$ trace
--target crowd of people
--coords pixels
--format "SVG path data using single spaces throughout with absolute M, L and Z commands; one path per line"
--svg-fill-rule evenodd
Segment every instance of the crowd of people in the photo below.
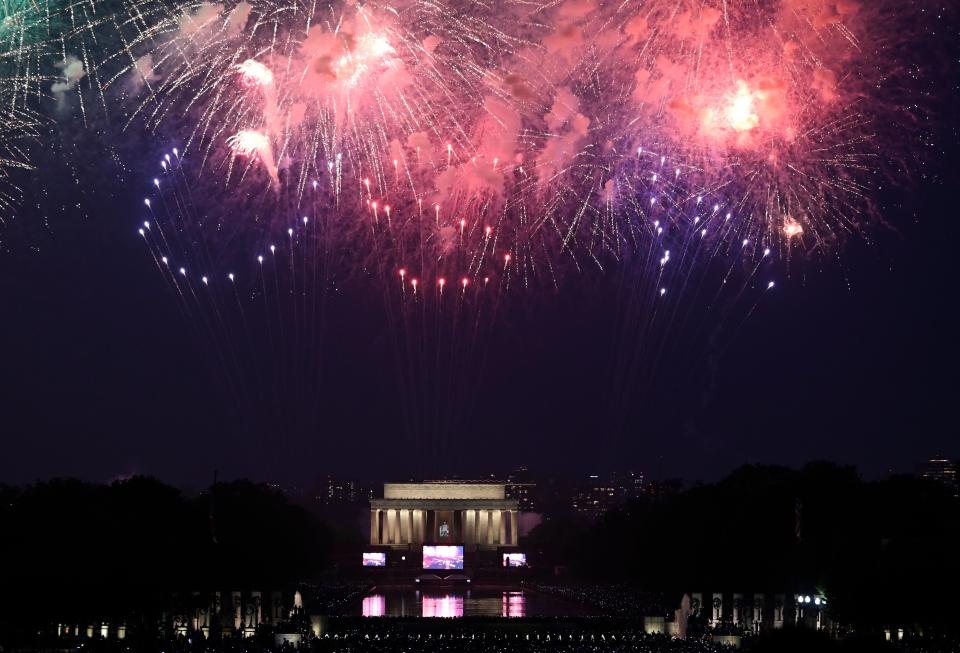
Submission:
M 66 641 L 36 642 L 32 650 L 74 650 L 78 653 L 519 653 L 727 653 L 733 649 L 712 636 L 678 639 L 659 634 L 647 634 L 636 623 L 620 619 L 593 618 L 514 620 L 487 618 L 432 619 L 396 618 L 370 620 L 334 617 L 326 621 L 318 637 L 303 621 L 298 625 L 295 620 L 280 627 L 262 627 L 251 637 L 228 636 L 207 638 L 196 632 L 185 635 L 120 639 L 96 638 L 78 641 L 72 646 Z M 826 633 L 808 630 L 796 631 L 787 630 L 745 640 L 742 647 L 745 653 L 820 651 L 839 653 L 944 653 L 957 650 L 955 640 L 930 637 L 887 642 L 874 638 L 868 641 L 833 640 Z
M 423 620 L 391 619 L 360 623 L 349 619 L 316 636 L 309 632 L 281 633 L 274 629 L 262 629 L 254 637 L 205 638 L 197 633 L 148 641 L 107 639 L 84 640 L 77 650 L 92 653 L 262 653 L 272 652 L 331 653 L 531 653 L 718 653 L 728 650 L 725 646 L 706 639 L 677 640 L 663 635 L 648 635 L 635 626 L 601 624 L 593 620 L 544 622 L 504 628 L 502 621 L 484 618 L 468 619 L 432 621 L 428 628 L 420 628 Z
M 421 651 L 464 653 L 617 653 L 623 652 L 654 653 L 709 653 L 727 650 L 724 646 L 705 640 L 679 640 L 660 635 L 647 635 L 641 630 L 629 627 L 597 628 L 575 628 L 488 629 L 470 626 L 469 622 L 460 627 L 454 627 L 444 632 L 414 632 L 404 629 L 402 624 L 384 624 L 372 629 L 366 627 L 337 632 L 312 640 L 310 649 L 319 652 L 393 653 Z
M 671 605 L 664 595 L 658 593 L 646 592 L 624 585 L 569 584 L 525 583 L 525 586 L 542 593 L 550 594 L 587 607 L 599 614 L 607 616 L 633 618 L 645 616 L 671 616 L 673 611 L 679 606 L 679 597 L 675 605 Z

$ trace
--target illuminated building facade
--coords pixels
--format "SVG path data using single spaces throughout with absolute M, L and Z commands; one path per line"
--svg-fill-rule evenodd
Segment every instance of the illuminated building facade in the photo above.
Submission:
M 426 544 L 462 545 L 466 550 L 493 549 L 517 546 L 519 534 L 518 514 L 519 506 L 518 500 L 506 498 L 506 486 L 502 483 L 483 483 L 431 481 L 422 483 L 388 483 L 384 485 L 383 498 L 370 500 L 370 541 L 372 545 L 405 548 Z
M 958 481 L 957 466 L 955 462 L 942 456 L 937 456 L 921 464 L 919 468 L 919 475 L 923 478 L 936 481 L 948 487 L 956 497 L 958 491 Z

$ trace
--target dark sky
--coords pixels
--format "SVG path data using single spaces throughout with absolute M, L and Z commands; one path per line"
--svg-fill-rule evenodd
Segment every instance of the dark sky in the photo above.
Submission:
M 479 378 L 472 364 L 456 371 L 463 381 L 474 378 L 454 434 L 418 438 L 405 427 L 390 336 L 376 307 L 347 292 L 333 296 L 324 337 L 324 378 L 317 401 L 280 409 L 318 416 L 317 425 L 283 429 L 259 407 L 229 399 L 205 338 L 181 314 L 133 231 L 143 174 L 118 172 L 109 155 L 81 138 L 72 145 L 79 158 L 50 152 L 39 177 L 27 183 L 28 201 L 16 224 L 7 230 L 0 260 L 0 429 L 3 435 L 0 482 L 21 483 L 58 475 L 100 480 L 141 472 L 189 487 L 205 484 L 214 474 L 302 484 L 325 472 L 376 478 L 507 469 L 522 462 L 542 472 L 637 468 L 655 476 L 713 479 L 746 462 L 798 465 L 815 458 L 855 464 L 868 476 L 911 470 L 923 458 L 940 453 L 957 457 L 958 323 L 956 279 L 958 151 L 954 118 L 943 108 L 930 121 L 935 144 L 911 179 L 885 185 L 877 198 L 889 226 L 875 229 L 869 243 L 855 239 L 840 253 L 795 266 L 747 321 L 732 320 L 728 335 L 714 345 L 680 340 L 679 351 L 656 366 L 653 384 L 630 386 L 626 402 L 610 402 L 609 362 L 626 344 L 608 338 L 621 301 L 610 285 L 546 295 L 519 315 L 506 318 L 483 344 L 485 366 Z M 933 108 L 949 106 L 956 91 L 947 85 Z M 627 409 L 622 429 L 612 426 L 617 407 Z

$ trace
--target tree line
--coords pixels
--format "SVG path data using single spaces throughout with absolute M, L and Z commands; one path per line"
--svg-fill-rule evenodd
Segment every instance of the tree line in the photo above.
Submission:
M 18 488 L 0 486 L 0 621 L 15 624 L 80 620 L 114 614 L 148 613 L 165 608 L 174 593 L 244 590 L 273 590 L 320 573 L 328 564 L 334 535 L 319 518 L 269 487 L 246 481 L 218 483 L 192 498 L 152 478 L 135 477 L 105 485 L 59 479 Z
M 531 533 L 526 546 L 544 565 L 567 565 L 572 576 L 605 582 L 625 582 L 679 596 L 684 592 L 820 592 L 826 597 L 832 614 L 841 622 L 853 626 L 920 624 L 949 628 L 960 622 L 960 502 L 949 487 L 934 481 L 904 475 L 867 483 L 851 467 L 815 462 L 799 470 L 770 466 L 744 466 L 717 483 L 696 485 L 678 493 L 654 499 L 637 499 L 609 512 L 592 524 L 571 513 L 552 515 Z

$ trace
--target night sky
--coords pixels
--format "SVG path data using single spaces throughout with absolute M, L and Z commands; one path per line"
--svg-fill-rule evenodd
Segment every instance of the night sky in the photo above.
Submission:
M 628 344 L 609 336 L 621 302 L 611 279 L 542 295 L 500 322 L 484 344 L 485 363 L 453 432 L 426 441 L 404 427 L 389 336 L 377 306 L 345 290 L 332 296 L 325 334 L 323 379 L 317 401 L 291 409 L 316 418 L 316 427 L 280 429 L 264 407 L 237 404 L 223 387 L 203 336 L 179 312 L 169 289 L 152 266 L 134 229 L 146 174 L 137 168 L 136 147 L 157 159 L 163 144 L 148 136 L 116 153 L 123 165 L 86 135 L 68 134 L 65 149 L 46 151 L 36 176 L 26 181 L 24 209 L 5 233 L 0 258 L 0 431 L 3 435 L 0 482 L 21 483 L 62 475 L 102 481 L 141 472 L 190 488 L 207 484 L 214 474 L 301 485 L 325 473 L 378 479 L 506 471 L 521 463 L 543 473 L 639 469 L 654 477 L 712 480 L 745 463 L 801 464 L 817 458 L 857 465 L 868 478 L 905 470 L 935 453 L 957 457 L 956 401 L 960 322 L 956 308 L 957 190 L 960 186 L 960 151 L 950 99 L 958 95 L 947 75 L 930 106 L 912 175 L 884 183 L 877 200 L 887 225 L 874 227 L 868 242 L 854 238 L 841 251 L 794 263 L 777 277 L 778 286 L 747 320 L 733 319 L 717 343 L 683 342 L 654 369 L 654 383 L 628 385 L 625 403 L 610 400 L 609 364 Z

